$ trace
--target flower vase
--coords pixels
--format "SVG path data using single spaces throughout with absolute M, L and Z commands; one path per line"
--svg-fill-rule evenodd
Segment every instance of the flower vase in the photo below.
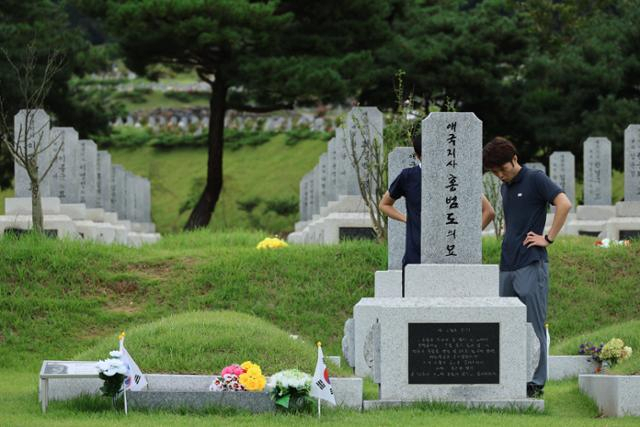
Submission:
M 605 360 L 601 362 L 600 373 L 601 374 L 607 374 L 610 368 L 610 364 L 609 361 Z

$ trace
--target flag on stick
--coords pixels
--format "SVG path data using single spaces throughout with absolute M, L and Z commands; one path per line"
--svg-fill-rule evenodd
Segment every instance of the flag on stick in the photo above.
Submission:
M 137 391 L 142 390 L 147 386 L 147 381 L 145 377 L 138 366 L 128 352 L 124 346 L 124 339 L 125 335 L 123 331 L 119 337 L 120 347 L 120 352 L 122 353 L 121 360 L 127 367 L 128 371 L 127 376 L 124 382 L 125 388 L 127 390 Z
M 318 351 L 318 357 L 314 375 L 312 381 L 310 395 L 319 399 L 324 400 L 336 405 L 335 397 L 329 378 L 329 373 L 326 367 L 320 342 L 317 343 Z

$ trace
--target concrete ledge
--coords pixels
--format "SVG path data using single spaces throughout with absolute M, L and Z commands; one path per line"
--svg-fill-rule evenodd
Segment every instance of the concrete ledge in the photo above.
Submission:
M 570 227 L 579 235 L 592 235 L 595 237 L 602 235 L 605 233 L 607 221 L 605 220 L 576 220 L 567 225 Z
M 374 297 L 378 298 L 383 297 L 402 297 L 402 270 L 389 270 L 387 271 L 376 271 L 374 285 Z
M 137 408 L 156 409 L 179 409 L 183 408 L 194 409 L 201 409 L 209 407 L 231 407 L 256 413 L 273 412 L 276 408 L 268 393 L 246 392 L 222 392 L 200 391 L 141 391 L 137 392 L 129 392 L 127 395 L 129 406 L 133 409 Z
M 408 264 L 405 269 L 405 297 L 499 297 L 499 270 L 498 265 L 468 264 Z
M 630 232 L 639 232 L 638 235 L 640 235 L 640 217 L 616 217 L 608 220 L 606 224 L 606 236 L 610 239 L 616 240 L 620 240 L 625 237 L 625 231 Z
M 96 222 L 104 222 L 104 216 L 105 214 L 104 209 L 98 208 L 88 208 L 86 211 L 87 219 Z
M 44 215 L 44 227 L 45 231 L 54 230 L 58 238 L 69 238 L 76 239 L 78 235 L 74 222 L 67 215 Z M 4 234 L 5 230 L 10 229 L 28 230 L 32 229 L 32 219 L 31 215 L 14 215 L 6 216 L 0 216 L 0 235 Z
M 616 203 L 615 207 L 616 211 L 616 216 L 621 217 L 640 217 L 640 201 L 623 201 Z
M 14 197 L 14 198 L 5 198 L 5 215 L 9 216 L 12 215 L 32 215 L 32 197 Z M 56 197 L 42 197 L 41 200 L 43 212 L 44 215 L 59 215 L 61 212 L 61 207 L 60 199 Z
M 580 391 L 588 396 L 595 401 L 602 415 L 613 417 L 620 417 L 629 415 L 636 416 L 640 416 L 640 376 L 598 375 L 579 375 L 579 385 Z
M 595 221 L 602 220 L 606 220 L 612 217 L 616 217 L 616 207 L 611 205 L 580 205 L 577 207 L 576 216 L 577 220 Z
M 81 203 L 75 204 L 65 204 L 60 204 L 60 209 L 61 213 L 68 216 L 73 220 L 87 220 L 87 210 L 85 204 Z
M 541 412 L 544 410 L 544 400 L 538 399 L 516 399 L 512 400 L 463 400 L 441 401 L 406 401 L 384 400 L 372 400 L 363 402 L 363 410 L 373 410 L 398 407 L 432 403 L 440 403 L 463 406 L 469 408 L 486 408 L 511 409 L 525 411 L 530 409 Z
M 562 380 L 568 378 L 577 377 L 581 374 L 593 374 L 596 366 L 595 362 L 592 362 L 590 356 L 549 356 L 549 364 L 548 368 L 549 380 Z

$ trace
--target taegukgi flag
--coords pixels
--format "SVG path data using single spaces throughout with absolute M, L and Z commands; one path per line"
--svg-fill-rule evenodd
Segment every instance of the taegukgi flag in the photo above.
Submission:
M 322 399 L 336 405 L 335 397 L 329 378 L 329 373 L 325 364 L 320 342 L 318 342 L 318 357 L 314 375 L 312 381 L 310 395 L 319 399 Z
M 127 376 L 124 381 L 124 386 L 126 390 L 138 391 L 144 389 L 147 385 L 147 381 L 145 377 L 138 366 L 128 352 L 124 346 L 124 332 L 119 336 L 121 356 L 120 359 L 128 369 Z

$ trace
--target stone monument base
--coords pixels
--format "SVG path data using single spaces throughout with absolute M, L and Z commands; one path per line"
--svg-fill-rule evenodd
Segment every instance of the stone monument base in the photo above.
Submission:
M 79 221 L 83 220 L 87 220 L 87 210 L 85 204 L 81 203 L 75 204 L 68 204 L 64 203 L 66 204 L 61 204 L 60 209 L 61 213 L 68 216 L 73 220 L 77 220 Z
M 606 235 L 609 239 L 616 240 L 622 240 L 632 238 L 640 238 L 640 216 L 636 217 L 618 217 L 609 219 L 606 224 Z
M 534 410 L 540 412 L 544 411 L 544 400 L 540 399 L 531 399 L 525 398 L 523 399 L 499 400 L 458 400 L 436 401 L 419 401 L 379 400 L 365 400 L 363 403 L 363 410 L 373 410 L 398 407 L 415 405 L 429 403 L 443 403 L 470 408 L 487 408 L 500 409 L 519 410 L 523 411 Z
M 580 205 L 577 207 L 576 218 L 578 220 L 594 221 L 603 220 L 608 220 L 608 219 L 616 216 L 616 207 L 607 205 Z
M 615 205 L 616 213 L 616 217 L 640 217 L 640 201 L 623 201 L 619 202 Z
M 78 233 L 75 224 L 68 216 L 62 215 L 44 215 L 43 222 L 45 232 L 49 231 L 50 232 L 59 238 L 69 238 L 73 239 L 78 238 Z M 0 217 L 0 235 L 4 234 L 5 230 L 14 229 L 27 231 L 32 229 L 32 219 L 31 215 L 5 215 Z
M 5 198 L 5 215 L 9 216 L 12 215 L 32 215 L 32 197 L 15 197 L 13 198 Z M 56 197 L 42 197 L 41 200 L 43 212 L 44 215 L 57 215 L 61 214 L 61 206 L 60 199 Z

